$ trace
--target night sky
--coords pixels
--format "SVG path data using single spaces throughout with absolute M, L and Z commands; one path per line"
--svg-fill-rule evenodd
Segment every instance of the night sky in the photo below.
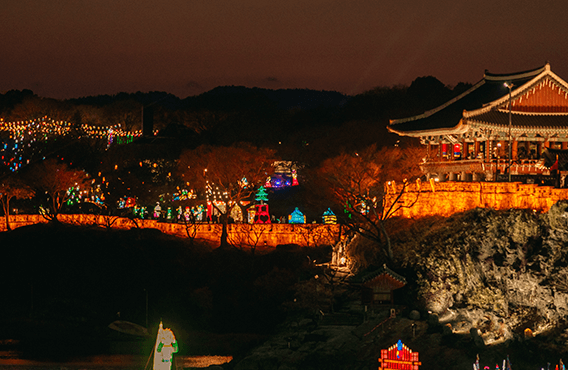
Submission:
M 355 0 L 20 0 L 0 0 L 1 27 L 0 46 L 0 94 L 12 89 L 30 89 L 42 97 L 67 98 L 123 92 L 167 91 L 181 98 L 201 93 L 221 85 L 239 85 L 268 88 L 303 88 L 338 91 L 347 94 L 357 94 L 377 86 L 408 85 L 417 77 L 432 76 L 451 86 L 459 82 L 478 82 L 486 69 L 494 73 L 516 72 L 538 67 L 549 61 L 554 72 L 568 81 L 568 1 L 560 0 Z

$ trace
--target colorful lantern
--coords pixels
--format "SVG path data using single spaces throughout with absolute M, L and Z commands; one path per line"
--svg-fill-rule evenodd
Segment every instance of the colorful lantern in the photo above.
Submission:
M 178 352 L 178 344 L 172 331 L 168 328 L 164 329 L 161 321 L 160 323 L 155 346 L 154 351 L 154 363 L 153 370 L 170 370 L 173 358 L 173 354 Z
M 336 216 L 330 208 L 328 208 L 328 210 L 324 212 L 323 217 L 323 223 L 326 224 L 336 224 L 337 222 L 337 218 Z
M 381 358 L 379 358 L 380 365 L 378 370 L 387 370 L 391 369 L 406 370 L 418 370 L 421 363 L 419 360 L 419 352 L 414 352 L 404 345 L 400 339 L 396 344 L 387 349 L 381 350 Z
M 300 210 L 299 210 L 297 206 L 294 211 L 289 216 L 289 223 L 292 224 L 297 224 L 306 223 L 306 218 Z
M 256 206 L 255 204 L 256 210 L 254 218 L 254 223 L 262 223 L 267 224 L 271 223 L 270 217 L 267 204 L 257 204 Z

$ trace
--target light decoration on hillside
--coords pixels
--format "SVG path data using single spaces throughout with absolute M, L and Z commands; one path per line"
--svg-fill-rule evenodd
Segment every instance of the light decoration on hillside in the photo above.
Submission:
M 294 168 L 292 171 L 292 186 L 296 186 L 300 184 L 299 183 L 297 177 L 297 172 Z
M 306 223 L 306 218 L 304 214 L 296 207 L 294 211 L 289 215 L 289 223 L 292 224 L 301 224 Z
M 178 187 L 176 192 L 173 194 L 172 199 L 174 201 L 183 201 L 187 200 L 196 199 L 196 194 L 193 190 L 181 189 Z
M 323 223 L 326 224 L 337 224 L 337 218 L 336 216 L 330 208 L 328 208 L 323 214 L 322 219 L 323 217 Z
M 66 202 L 67 205 L 70 206 L 77 204 L 82 201 L 82 193 L 79 187 L 77 186 L 75 187 L 70 187 L 67 191 L 66 193 L 68 198 Z
M 24 165 L 29 163 L 30 159 L 35 155 L 40 155 L 43 144 L 49 141 L 72 134 L 79 138 L 85 138 L 103 140 L 107 141 L 107 148 L 112 144 L 124 144 L 132 142 L 134 138 L 142 136 L 142 130 L 132 131 L 127 131 L 121 128 L 120 124 L 108 126 L 96 126 L 84 124 L 77 126 L 70 122 L 52 119 L 47 116 L 42 117 L 30 120 L 13 121 L 7 122 L 0 118 L 0 136 L 3 137 L 4 145 L 0 149 L 0 161 L 12 171 L 16 171 Z M 154 136 L 159 132 L 154 129 Z
M 248 222 L 249 224 L 253 224 L 255 220 L 256 212 L 256 205 L 253 205 L 248 208 Z
M 120 199 L 119 198 L 117 206 L 119 210 L 120 209 L 131 208 L 134 207 L 136 204 L 136 199 L 132 197 L 124 197 Z
M 261 186 L 260 186 L 255 196 L 255 200 L 261 202 L 261 204 L 264 204 L 264 202 L 268 202 L 268 194 L 266 191 L 265 187 Z
M 297 171 L 294 164 L 290 161 L 277 161 L 272 164 L 275 168 L 274 173 L 266 179 L 265 184 L 265 188 L 280 188 L 299 185 L 297 178 Z
M 191 212 L 195 220 L 200 222 L 205 220 L 206 214 L 206 210 L 203 204 L 198 205 L 191 208 Z M 186 216 L 186 220 L 187 218 L 189 216 Z
M 159 202 L 157 202 L 155 207 L 154 208 L 153 212 L 153 216 L 155 219 L 159 219 L 161 216 L 161 207 Z
M 419 360 L 419 353 L 411 350 L 399 340 L 396 344 L 386 349 L 381 350 L 381 356 L 378 361 L 380 362 L 379 370 L 387 370 L 391 369 L 406 370 L 418 370 L 421 363 Z
M 210 220 L 220 212 L 225 213 L 226 212 L 228 195 L 226 191 L 222 192 L 218 186 L 213 187 L 213 185 L 206 180 L 206 188 L 205 190 L 207 206 L 207 218 Z
M 256 204 L 255 207 L 256 208 L 254 218 L 254 223 L 262 223 L 264 224 L 271 223 L 268 204 L 264 204 L 264 202 L 268 202 L 268 195 L 265 188 L 262 186 L 260 186 L 255 196 L 255 200 L 260 202 L 260 204 Z
M 154 349 L 154 355 L 153 370 L 170 370 L 173 359 L 173 354 L 178 352 L 178 344 L 174 335 L 171 329 L 167 328 L 163 328 L 162 322 L 160 322 L 155 346 Z

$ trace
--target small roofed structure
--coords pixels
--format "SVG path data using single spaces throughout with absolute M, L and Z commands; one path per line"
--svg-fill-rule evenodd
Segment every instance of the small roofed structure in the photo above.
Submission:
M 361 276 L 359 282 L 361 285 L 361 298 L 362 304 L 367 305 L 385 304 L 387 303 L 394 304 L 394 298 L 393 291 L 400 288 L 404 287 L 407 283 L 405 278 L 389 268 L 385 264 L 383 267 Z

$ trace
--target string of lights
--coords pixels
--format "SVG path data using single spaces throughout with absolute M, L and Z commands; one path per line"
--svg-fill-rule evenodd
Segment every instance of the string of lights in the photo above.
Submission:
M 47 116 L 31 120 L 13 121 L 8 122 L 0 117 L 0 133 L 2 145 L 0 145 L 0 163 L 8 168 L 12 171 L 16 171 L 24 165 L 29 163 L 31 153 L 40 143 L 44 143 L 52 139 L 56 139 L 73 133 L 78 138 L 85 138 L 99 140 L 105 140 L 107 143 L 107 148 L 114 144 L 127 144 L 132 142 L 136 138 L 142 136 L 142 130 L 130 131 L 124 130 L 120 124 L 109 126 L 97 126 L 85 124 L 77 126 L 70 122 L 52 119 Z M 154 130 L 155 136 L 158 130 Z

